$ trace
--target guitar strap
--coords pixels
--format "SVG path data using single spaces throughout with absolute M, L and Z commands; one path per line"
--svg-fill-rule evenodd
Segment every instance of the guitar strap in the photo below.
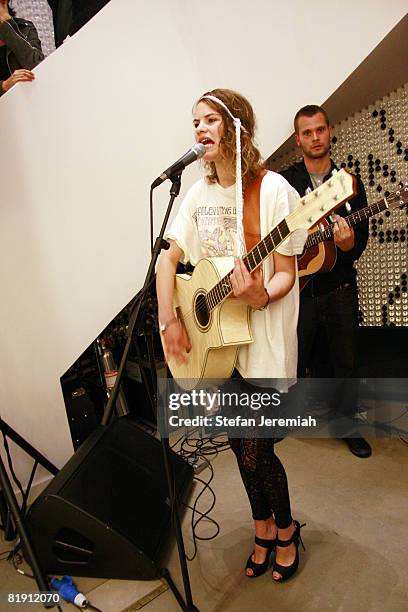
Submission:
M 244 194 L 243 220 L 245 240 L 247 252 L 249 252 L 260 240 L 260 195 L 261 185 L 263 178 L 266 174 L 268 170 L 262 170 L 256 179 L 245 189 Z

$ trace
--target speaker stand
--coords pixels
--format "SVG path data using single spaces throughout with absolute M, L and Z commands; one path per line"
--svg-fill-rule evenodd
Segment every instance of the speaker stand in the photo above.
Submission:
M 181 597 L 180 593 L 172 579 L 168 569 L 164 568 L 161 573 L 161 577 L 165 579 L 169 587 L 172 591 L 179 604 L 181 608 L 185 612 L 199 612 L 198 608 L 193 604 L 190 606 L 186 605 L 185 600 Z M 191 590 L 190 592 L 190 599 L 191 597 Z
M 0 486 L 3 493 L 8 511 L 12 516 L 22 544 L 24 548 L 27 561 L 31 568 L 38 587 L 39 592 L 49 592 L 51 589 L 39 565 L 27 531 L 24 522 L 23 514 L 21 511 L 1 456 L 0 457 Z M 58 473 L 58 469 L 8 425 L 7 425 L 0 416 L 0 429 L 4 436 L 8 436 L 15 443 L 34 459 L 35 462 L 29 485 L 31 484 L 37 465 L 40 464 L 46 469 L 54 475 Z M 58 605 L 52 602 L 43 604 L 45 608 L 52 608 Z

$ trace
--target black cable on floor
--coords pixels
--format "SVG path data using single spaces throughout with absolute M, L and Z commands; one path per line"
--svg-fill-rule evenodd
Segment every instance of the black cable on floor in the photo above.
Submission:
M 194 480 L 204 485 L 202 489 L 195 499 L 193 506 L 186 504 L 183 505 L 192 510 L 191 523 L 192 534 L 194 550 L 192 556 L 186 555 L 188 561 L 192 561 L 196 557 L 197 551 L 197 540 L 208 541 L 216 538 L 220 531 L 220 527 L 216 520 L 208 516 L 216 504 L 216 496 L 214 490 L 209 486 L 214 477 L 214 471 L 212 466 L 208 460 L 206 459 L 208 467 L 210 468 L 211 473 L 210 478 L 207 482 L 195 476 Z M 204 519 L 212 523 L 215 527 L 215 533 L 210 536 L 202 536 L 198 535 L 196 529 L 200 522 Z M 199 511 L 196 507 L 200 498 L 208 488 L 212 496 L 212 501 L 209 508 L 204 512 Z M 195 520 L 197 513 L 200 516 Z
M 228 440 L 224 440 L 220 441 L 215 438 L 190 438 L 184 438 L 184 439 L 178 452 L 182 456 L 186 457 L 193 456 L 216 455 L 224 450 L 228 450 L 230 446 Z
M 211 472 L 210 479 L 206 481 L 194 475 L 194 480 L 201 483 L 204 486 L 196 497 L 192 506 L 183 502 L 184 506 L 192 510 L 191 525 L 193 544 L 194 548 L 192 556 L 185 555 L 190 562 L 197 556 L 197 540 L 212 540 L 220 533 L 220 525 L 208 515 L 214 508 L 216 501 L 216 496 L 214 491 L 210 485 L 214 477 L 214 470 L 207 457 L 229 449 L 229 444 L 228 440 L 218 440 L 215 438 L 194 438 L 188 437 L 184 434 L 170 447 L 173 448 L 182 441 L 177 453 L 186 459 L 192 458 L 196 459 L 200 457 L 204 459 Z M 201 536 L 197 534 L 197 527 L 202 520 L 206 520 L 212 523 L 215 527 L 215 533 L 210 536 Z M 197 509 L 197 502 L 208 488 L 212 498 L 210 506 L 206 511 L 202 512 Z M 174 480 L 173 482 L 173 494 L 176 494 Z M 193 430 L 189 432 L 189 437 L 193 433 L 199 430 Z
M 34 575 L 22 570 L 17 566 L 22 565 L 23 561 L 23 559 L 22 554 L 18 552 L 18 550 L 20 546 L 19 542 L 14 549 L 13 549 L 9 555 L 8 560 L 9 561 L 13 564 L 14 569 L 20 574 L 32 579 L 35 579 Z

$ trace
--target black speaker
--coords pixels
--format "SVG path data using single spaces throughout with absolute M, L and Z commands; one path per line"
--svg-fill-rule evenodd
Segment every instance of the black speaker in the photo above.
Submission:
M 171 511 L 161 442 L 146 433 L 127 417 L 122 417 L 107 427 L 99 426 L 84 443 L 31 506 L 27 518 L 27 526 L 40 566 L 45 573 L 108 578 L 137 579 L 152 579 L 158 576 L 162 560 L 171 536 Z M 182 458 L 170 450 L 170 463 L 175 479 L 175 493 L 179 502 L 186 496 L 193 480 L 193 468 Z

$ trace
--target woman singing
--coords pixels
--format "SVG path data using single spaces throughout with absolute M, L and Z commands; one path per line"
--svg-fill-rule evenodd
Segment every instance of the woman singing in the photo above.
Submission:
M 259 230 L 263 237 L 297 206 L 299 195 L 281 175 L 264 170 L 259 151 L 254 144 L 255 118 L 251 104 L 239 93 L 226 89 L 215 89 L 200 96 L 193 109 L 193 122 L 196 141 L 205 145 L 204 165 L 207 175 L 190 188 L 167 234 L 171 249 L 162 252 L 157 266 L 157 291 L 159 306 L 159 319 L 162 326 L 166 356 L 181 362 L 187 360 L 190 343 L 186 330 L 177 319 L 173 307 L 174 279 L 178 262 L 196 264 L 201 258 L 211 256 L 236 256 L 231 281 L 234 295 L 251 306 L 251 326 L 254 342 L 239 348 L 235 374 L 249 390 L 258 390 L 251 385 L 250 379 L 292 379 L 296 377 L 297 354 L 296 326 L 298 313 L 299 291 L 297 281 L 295 255 L 302 253 L 306 232 L 295 233 L 275 250 L 257 271 L 249 273 L 242 260 L 244 237 L 242 221 L 244 201 L 242 191 L 263 175 L 260 191 Z M 299 559 L 300 524 L 292 518 L 286 471 L 275 453 L 273 438 L 235 438 L 230 435 L 230 441 L 250 503 L 255 526 L 255 547 L 246 564 L 246 576 L 258 577 L 268 569 L 271 553 L 275 550 L 272 576 L 275 581 L 285 581 L 297 571 Z

